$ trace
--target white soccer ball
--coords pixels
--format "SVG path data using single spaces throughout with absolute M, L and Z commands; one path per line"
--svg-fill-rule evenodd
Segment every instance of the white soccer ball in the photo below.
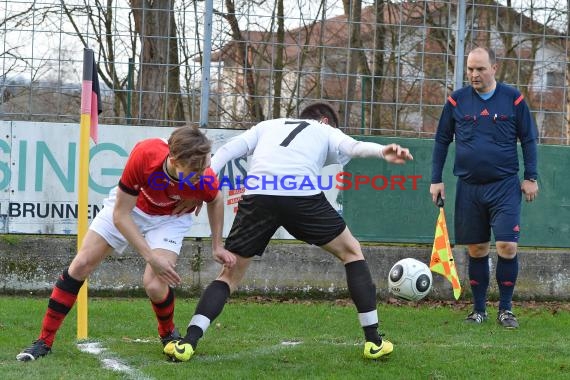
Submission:
M 431 290 L 433 281 L 431 271 L 426 264 L 413 258 L 405 258 L 394 264 L 390 271 L 388 279 L 389 287 L 389 291 L 397 298 L 409 301 L 417 301 L 425 297 Z

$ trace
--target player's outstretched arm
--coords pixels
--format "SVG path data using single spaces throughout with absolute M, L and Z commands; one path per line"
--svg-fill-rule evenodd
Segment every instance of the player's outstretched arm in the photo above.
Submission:
M 395 164 L 401 164 L 414 159 L 408 148 L 404 148 L 398 144 L 394 143 L 387 145 L 383 145 L 372 142 L 359 141 L 353 138 L 343 134 L 339 131 L 334 137 L 339 138 L 340 142 L 337 147 L 341 153 L 349 157 L 370 158 L 384 158 L 387 162 Z
M 413 157 L 408 148 L 405 148 L 397 144 L 393 143 L 385 146 L 382 149 L 382 155 L 386 161 L 395 164 L 404 164 L 406 161 L 413 160 Z
M 248 153 L 248 147 L 247 143 L 241 136 L 237 136 L 219 148 L 215 153 L 211 160 L 211 164 L 210 166 L 215 173 L 219 173 L 219 172 L 228 161 L 244 156 Z

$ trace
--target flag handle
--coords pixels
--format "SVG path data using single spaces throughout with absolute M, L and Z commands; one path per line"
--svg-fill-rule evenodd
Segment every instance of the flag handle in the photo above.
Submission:
M 441 193 L 438 193 L 437 199 L 436 201 L 436 205 L 441 208 L 444 207 L 444 201 L 442 197 L 441 198 Z

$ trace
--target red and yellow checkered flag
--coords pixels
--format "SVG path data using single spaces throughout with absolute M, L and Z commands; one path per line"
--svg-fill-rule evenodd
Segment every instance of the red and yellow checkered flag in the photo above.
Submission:
M 437 205 L 439 206 L 440 212 L 437 221 L 433 246 L 430 263 L 430 267 L 431 271 L 441 274 L 451 282 L 453 289 L 455 299 L 458 300 L 461 293 L 461 287 L 450 245 L 443 206 L 443 201 L 440 196 L 438 196 Z

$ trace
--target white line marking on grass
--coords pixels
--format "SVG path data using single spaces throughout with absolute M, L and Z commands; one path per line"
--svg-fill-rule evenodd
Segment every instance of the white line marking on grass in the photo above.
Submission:
M 137 338 L 132 341 L 134 343 L 149 343 L 154 342 L 149 339 L 143 339 Z
M 100 343 L 96 342 L 92 342 L 94 343 L 81 343 L 77 344 L 79 350 L 83 352 L 95 355 L 100 355 L 103 351 L 107 350 L 106 349 L 102 347 Z
M 282 345 L 287 346 L 291 346 L 298 345 L 304 343 L 301 341 L 285 341 L 281 342 Z
M 283 343 L 272 346 L 262 347 L 257 349 L 245 351 L 240 351 L 233 354 L 215 355 L 195 355 L 190 361 L 212 362 L 216 362 L 230 360 L 241 360 L 250 358 L 258 360 L 260 356 L 267 355 L 271 354 L 277 351 L 291 349 L 297 345 L 285 345 Z
M 229 360 L 246 360 L 251 358 L 254 359 L 259 360 L 260 356 L 273 354 L 274 352 L 284 350 L 291 350 L 305 342 L 301 341 L 298 341 L 283 341 L 278 344 L 270 346 L 260 347 L 256 349 L 244 351 L 238 351 L 232 354 L 214 355 L 208 355 L 207 353 L 201 354 L 199 350 L 197 355 L 195 354 L 190 361 L 211 362 L 217 362 Z M 316 343 L 338 346 L 360 346 L 364 343 L 334 341 L 328 340 L 321 340 Z
M 127 365 L 115 359 L 109 359 L 103 358 L 101 361 L 104 368 L 114 370 L 112 371 L 124 372 L 128 373 L 132 371 L 132 369 Z
M 99 357 L 103 368 L 118 372 L 124 373 L 129 379 L 138 380 L 152 380 L 152 379 L 136 369 L 129 366 L 116 357 L 116 355 L 102 346 L 100 342 L 89 342 L 87 343 L 78 343 L 77 346 L 80 351 L 97 356 Z

